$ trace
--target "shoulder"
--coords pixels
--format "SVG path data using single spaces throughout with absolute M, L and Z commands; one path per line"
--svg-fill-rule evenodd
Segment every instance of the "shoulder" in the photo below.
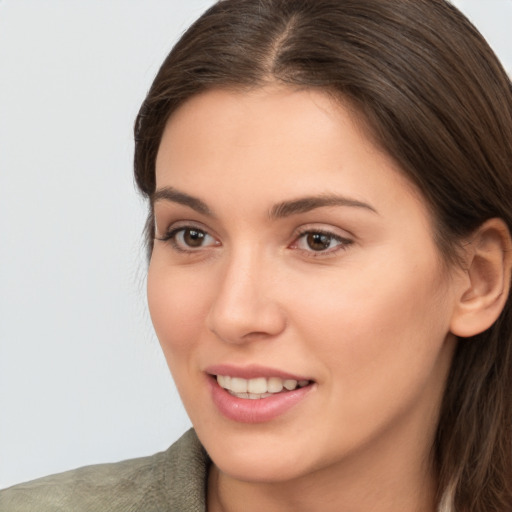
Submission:
M 89 466 L 25 483 L 0 491 L 0 512 L 61 512 L 65 511 L 82 512 L 137 512 L 141 511 L 148 512 L 205 512 L 204 500 L 208 458 L 192 429 L 167 450 L 151 456 L 114 463 Z

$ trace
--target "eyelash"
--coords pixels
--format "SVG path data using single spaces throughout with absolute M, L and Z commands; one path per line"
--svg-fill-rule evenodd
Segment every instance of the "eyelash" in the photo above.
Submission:
M 300 230 L 292 243 L 289 247 L 300 251 L 308 257 L 314 258 L 331 256 L 341 250 L 345 251 L 354 241 L 340 236 L 326 230 L 318 229 L 305 228 Z M 205 230 L 192 225 L 190 226 L 179 226 L 171 230 L 161 237 L 156 237 L 157 240 L 170 243 L 175 250 L 181 253 L 189 254 L 193 254 L 206 247 L 219 246 L 219 242 L 210 245 L 193 248 L 183 243 L 178 243 L 176 239 L 179 232 L 184 234 L 188 231 L 194 231 L 198 233 L 203 237 L 210 237 L 214 240 L 216 239 Z M 319 235 L 328 238 L 329 245 L 333 240 L 338 244 L 333 248 L 328 248 L 324 250 L 315 251 L 314 249 L 303 249 L 299 247 L 300 241 L 309 235 Z
M 184 233 L 188 231 L 195 231 L 202 234 L 202 236 L 206 236 L 210 237 L 215 240 L 213 236 L 209 234 L 206 230 L 199 228 L 195 226 L 191 225 L 192 226 L 180 226 L 170 230 L 165 235 L 161 237 L 157 237 L 157 240 L 170 243 L 173 248 L 178 252 L 191 254 L 196 253 L 199 249 L 203 248 L 203 246 L 196 248 L 198 249 L 192 248 L 186 249 L 181 245 L 177 242 L 176 238 L 179 233 Z M 215 243 L 214 245 L 219 245 L 219 243 Z
M 333 255 L 340 251 L 346 251 L 353 241 L 335 234 L 327 230 L 317 229 L 305 228 L 300 230 L 294 241 L 290 247 L 295 248 L 306 254 L 307 257 L 317 258 L 322 257 L 328 257 Z M 310 235 L 320 235 L 328 238 L 330 242 L 334 241 L 339 243 L 335 247 L 324 250 L 316 251 L 313 249 L 302 249 L 298 247 L 299 241 Z

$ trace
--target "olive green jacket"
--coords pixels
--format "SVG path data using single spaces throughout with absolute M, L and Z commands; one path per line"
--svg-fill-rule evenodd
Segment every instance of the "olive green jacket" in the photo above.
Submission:
M 114 463 L 89 466 L 10 487 L 0 492 L 0 512 L 176 512 L 205 512 L 205 492 L 209 459 L 193 430 L 190 430 L 166 451 L 151 456 Z

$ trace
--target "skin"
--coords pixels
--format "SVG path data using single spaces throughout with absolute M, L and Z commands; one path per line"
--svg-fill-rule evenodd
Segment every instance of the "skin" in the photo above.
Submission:
M 148 275 L 148 298 L 151 316 L 170 369 L 194 427 L 213 461 L 208 486 L 209 511 L 397 511 L 433 511 L 435 479 L 429 458 L 440 403 L 455 344 L 450 328 L 460 286 L 458 274 L 443 263 L 433 238 L 431 217 L 422 198 L 401 173 L 391 158 L 372 144 L 352 111 L 321 92 L 271 85 L 247 92 L 213 90 L 192 98 L 172 115 L 165 130 L 156 161 L 157 191 L 169 187 L 200 200 L 205 208 L 161 195 L 154 202 L 156 238 Z M 204 370 L 212 364 L 263 365 L 313 379 L 313 389 L 300 403 L 271 421 L 254 424 L 239 423 L 223 416 L 213 403 Z M 324 206 L 276 217 L 269 214 L 281 202 L 335 194 L 350 199 L 349 204 Z M 325 250 L 309 246 L 307 233 L 328 233 Z M 187 227 L 201 230 L 205 237 L 198 246 L 190 246 Z M 171 239 L 164 240 L 169 231 L 181 228 Z

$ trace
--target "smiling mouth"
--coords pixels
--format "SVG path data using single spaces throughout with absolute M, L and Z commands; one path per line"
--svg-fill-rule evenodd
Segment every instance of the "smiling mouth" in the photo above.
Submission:
M 296 389 L 305 387 L 313 383 L 312 381 L 306 380 L 283 379 L 278 377 L 272 377 L 268 378 L 262 377 L 247 379 L 225 375 L 217 375 L 215 377 L 219 385 L 233 396 L 245 399 L 263 399 L 277 394 L 290 392 Z

